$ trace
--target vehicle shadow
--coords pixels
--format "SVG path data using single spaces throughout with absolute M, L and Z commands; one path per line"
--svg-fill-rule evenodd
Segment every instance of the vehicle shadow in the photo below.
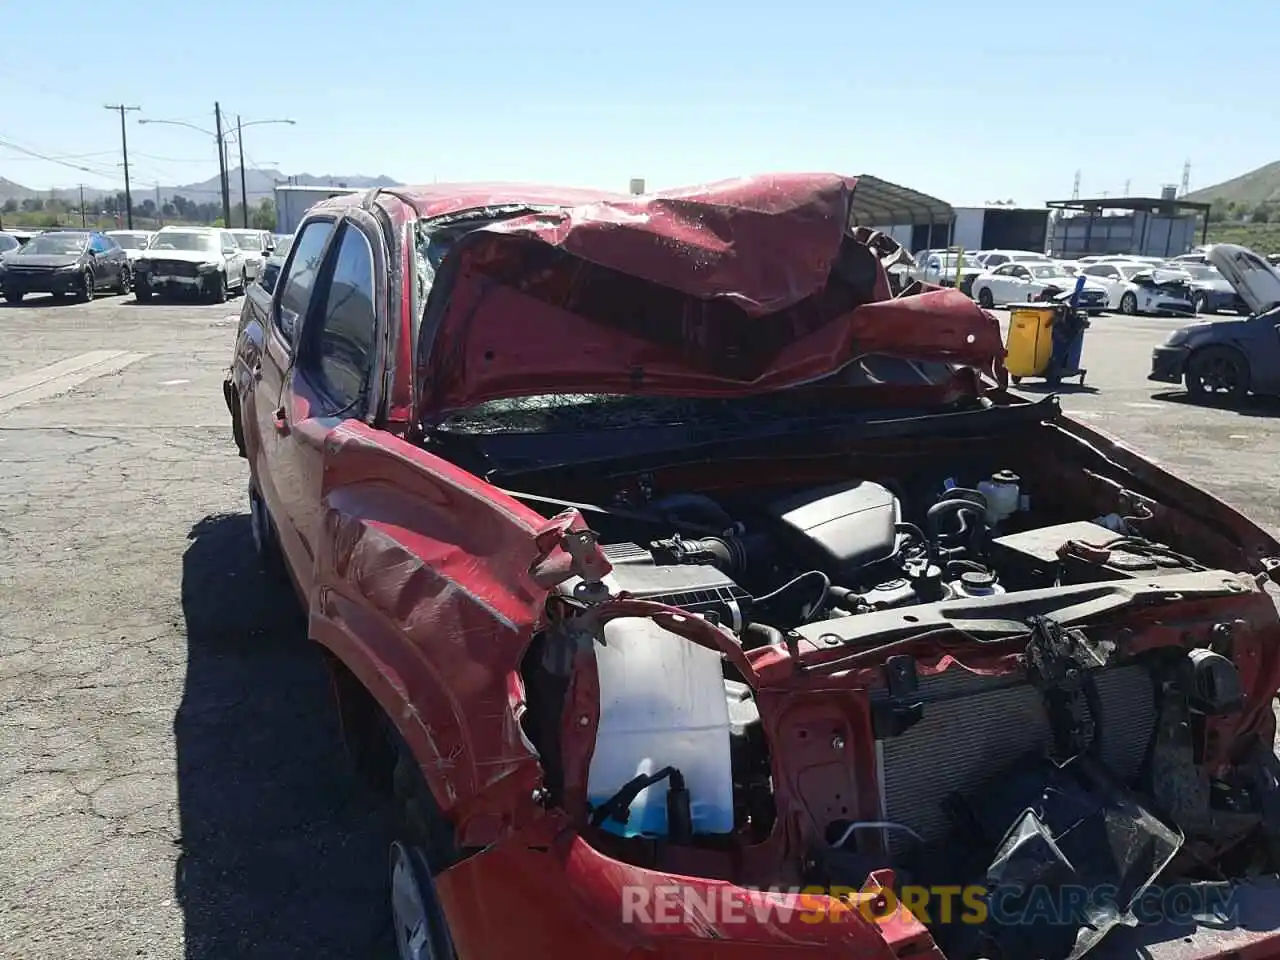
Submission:
M 1222 402 L 1204 401 L 1196 401 L 1186 391 L 1172 390 L 1158 392 L 1152 395 L 1153 400 L 1203 409 L 1220 410 L 1245 417 L 1266 418 L 1280 418 L 1280 398 L 1249 395 L 1242 401 L 1234 404 Z
M 188 645 L 187 673 L 182 701 L 174 719 L 182 848 L 175 873 L 175 893 L 184 913 L 186 960 L 268 957 L 382 958 L 396 954 L 386 911 L 386 838 L 382 824 L 348 769 L 340 744 L 325 667 L 319 651 L 305 636 L 305 621 L 288 587 L 268 580 L 258 569 L 247 515 L 214 515 L 194 525 L 183 560 L 182 601 Z

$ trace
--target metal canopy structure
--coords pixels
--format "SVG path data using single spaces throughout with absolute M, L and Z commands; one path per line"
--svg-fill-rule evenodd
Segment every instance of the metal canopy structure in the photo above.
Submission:
M 851 211 L 851 226 L 886 227 L 893 226 L 946 225 L 956 217 L 953 207 L 944 201 L 920 192 L 868 175 L 859 175 L 854 190 Z
M 1211 203 L 1172 198 L 1126 197 L 1122 198 L 1099 198 L 1046 201 L 1045 206 L 1049 209 L 1087 214 L 1089 218 L 1085 239 L 1086 248 L 1091 236 L 1094 221 L 1101 216 L 1104 210 L 1124 210 L 1132 213 L 1143 212 L 1149 215 L 1176 215 L 1190 211 L 1203 215 L 1200 225 L 1202 245 L 1207 242 L 1208 215 L 1211 208 Z
M 1211 207 L 1211 203 L 1190 201 L 1182 199 L 1170 199 L 1143 197 L 1127 197 L 1123 198 L 1103 198 L 1048 201 L 1044 204 L 1048 209 L 1066 210 L 1096 214 L 1108 209 L 1128 210 L 1132 212 L 1163 213 L 1171 211 L 1192 211 L 1207 214 Z

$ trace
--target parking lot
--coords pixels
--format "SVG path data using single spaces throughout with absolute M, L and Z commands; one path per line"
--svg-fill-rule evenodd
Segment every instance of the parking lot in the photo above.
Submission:
M 0 569 L 0 872 L 12 906 L 0 915 L 0 955 L 7 958 L 304 956 L 381 957 L 393 952 L 384 927 L 384 838 L 344 767 L 326 697 L 325 678 L 293 606 L 256 576 L 245 506 L 246 467 L 233 448 L 219 384 L 234 338 L 238 300 L 222 305 L 137 305 L 130 296 L 64 306 L 36 296 L 21 306 L 0 306 Z M 1105 316 L 1094 321 L 1084 348 L 1085 385 L 1063 387 L 1064 406 L 1280 531 L 1274 450 L 1280 449 L 1280 406 L 1255 400 L 1238 411 L 1198 407 L 1146 379 L 1151 350 L 1178 321 Z

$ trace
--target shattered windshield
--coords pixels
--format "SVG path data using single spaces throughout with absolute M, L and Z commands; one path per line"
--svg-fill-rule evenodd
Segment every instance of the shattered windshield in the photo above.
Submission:
M 443 432 L 470 434 L 542 434 L 627 430 L 652 427 L 695 426 L 713 432 L 730 428 L 737 430 L 774 423 L 797 422 L 818 426 L 844 419 L 856 408 L 834 405 L 826 392 L 797 388 L 748 397 L 727 399 L 685 398 L 600 394 L 551 394 L 491 401 L 452 414 L 436 427 Z M 912 361 L 882 356 L 867 356 L 854 361 L 830 378 L 829 385 L 849 387 L 884 385 L 909 386 L 941 385 L 951 382 L 956 368 L 944 363 Z

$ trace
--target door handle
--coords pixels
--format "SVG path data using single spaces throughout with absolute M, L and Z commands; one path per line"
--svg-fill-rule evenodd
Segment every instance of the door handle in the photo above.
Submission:
M 289 433 L 289 425 L 284 407 L 280 407 L 273 413 L 273 426 L 277 433 L 284 435 Z

